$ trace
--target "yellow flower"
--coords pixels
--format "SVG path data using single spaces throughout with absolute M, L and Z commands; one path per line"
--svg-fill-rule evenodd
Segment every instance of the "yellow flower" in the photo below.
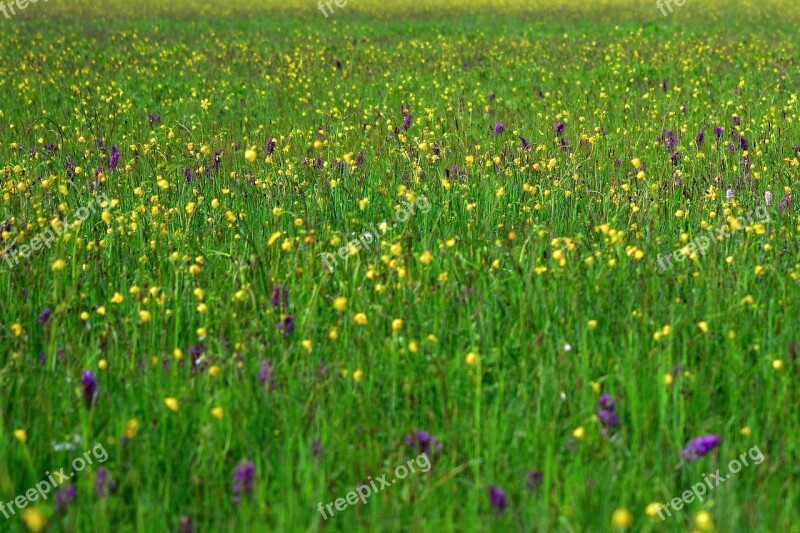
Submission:
M 423 265 L 427 265 L 431 262 L 433 255 L 427 250 L 420 255 L 419 260 Z
M 358 383 L 362 380 L 363 376 L 363 372 L 360 368 L 356 370 L 355 370 L 352 375 L 353 380 Z
M 272 234 L 268 240 L 267 245 L 270 246 L 272 245 L 281 237 L 282 233 L 281 231 L 277 231 Z
M 596 320 L 593 319 L 588 321 L 587 325 L 590 330 L 593 330 L 597 328 L 598 324 L 597 320 Z
M 251 147 L 251 148 L 245 151 L 245 155 L 244 156 L 247 162 L 252 163 L 256 160 L 257 154 L 255 147 Z
M 115 292 L 115 293 L 111 299 L 111 303 L 117 304 L 121 303 L 124 299 L 124 298 L 119 292 Z
M 151 313 L 145 310 L 141 310 L 139 313 L 139 317 L 142 322 L 145 323 L 151 322 L 150 321 L 152 317 Z
M 20 324 L 18 323 L 13 323 L 10 328 L 12 333 L 15 337 L 19 337 L 22 333 L 22 328 Z
M 782 370 L 783 366 L 783 362 L 779 359 L 775 359 L 772 363 L 772 366 L 774 370 L 778 371 Z
M 404 323 L 402 319 L 394 319 L 392 322 L 392 326 L 391 326 L 393 331 L 397 331 L 403 328 Z
M 752 431 L 750 427 L 749 426 L 745 426 L 741 428 L 740 433 L 744 437 L 748 438 L 752 435 Z
M 760 265 L 756 265 L 754 268 L 754 274 L 758 276 L 759 276 L 763 275 L 765 271 L 764 267 Z
M 706 333 L 709 331 L 709 327 L 707 323 L 705 321 L 701 321 L 697 323 L 698 328 L 704 333 Z
M 338 330 L 335 328 L 331 328 L 329 331 L 328 336 L 330 340 L 337 340 L 339 335 L 338 334 Z
M 27 440 L 27 434 L 25 430 L 23 429 L 18 429 L 14 430 L 13 434 L 16 439 L 21 442 L 26 442 Z
M 347 305 L 347 298 L 343 297 L 344 296 L 340 296 L 334 299 L 334 309 L 338 312 L 344 311 Z
M 220 372 L 220 367 L 216 365 L 212 365 L 208 370 L 208 373 L 210 377 L 214 378 L 218 376 Z
M 31 532 L 36 533 L 44 530 L 47 522 L 45 515 L 36 508 L 27 508 L 22 511 L 21 517 L 26 526 Z
M 218 407 L 214 407 L 211 411 L 212 416 L 213 416 L 218 419 L 222 419 L 224 415 L 224 412 L 222 408 Z
M 164 399 L 164 401 L 165 405 L 171 410 L 175 412 L 179 411 L 179 403 L 177 399 L 173 397 L 168 397 Z
M 474 352 L 470 352 L 466 355 L 465 359 L 465 363 L 470 366 L 474 366 L 477 363 L 478 359 L 478 355 Z
M 311 340 L 306 339 L 301 342 L 302 347 L 308 351 L 310 352 L 313 348 L 313 344 Z
M 366 314 L 362 313 L 357 313 L 354 317 L 354 322 L 358 325 L 365 325 L 369 322 L 368 321 Z
M 674 380 L 673 375 L 670 373 L 665 373 L 663 377 L 663 381 L 666 386 L 671 386 Z
M 124 432 L 126 439 L 132 439 L 137 435 L 139 427 L 139 421 L 135 418 L 130 418 L 126 424 Z
M 105 359 L 101 359 L 98 363 L 98 368 L 101 370 L 106 370 L 108 367 L 108 361 Z
M 645 512 L 648 517 L 653 517 L 657 516 L 663 505 L 659 503 L 649 503 L 645 509 Z
M 594 394 L 599 394 L 601 390 L 601 386 L 600 383 L 594 381 L 590 381 L 590 387 Z
M 698 512 L 695 516 L 694 521 L 698 528 L 702 531 L 709 531 L 713 529 L 713 521 L 711 515 L 706 511 L 705 510 Z
M 52 270 L 57 272 L 63 270 L 66 266 L 66 262 L 62 259 L 57 259 L 57 260 L 53 262 L 51 266 Z
M 611 521 L 612 527 L 620 529 L 626 529 L 630 528 L 633 522 L 633 516 L 627 509 L 623 508 L 617 508 L 612 514 Z
M 633 168 L 637 169 L 637 170 L 641 168 L 642 164 L 641 160 L 638 158 L 634 158 L 631 160 L 631 164 L 635 167 Z
M 409 352 L 414 353 L 418 352 L 418 343 L 413 340 L 408 343 L 408 348 Z
M 579 440 L 582 440 L 585 436 L 585 428 L 582 426 L 577 427 L 572 433 L 573 437 Z

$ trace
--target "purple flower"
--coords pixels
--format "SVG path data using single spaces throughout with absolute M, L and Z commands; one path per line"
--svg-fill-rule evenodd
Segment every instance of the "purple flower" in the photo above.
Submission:
M 792 196 L 787 191 L 784 196 L 782 198 L 779 205 L 780 209 L 783 211 L 787 209 L 791 206 L 792 202 Z
M 103 149 L 104 147 L 104 143 L 103 139 L 98 137 L 97 139 L 96 137 L 96 145 L 99 149 Z
M 272 392 L 275 388 L 275 376 L 273 368 L 273 363 L 269 360 L 264 359 L 261 364 L 261 370 L 259 376 L 259 380 L 262 385 L 265 386 L 268 392 Z
M 97 499 L 103 499 L 113 490 L 114 486 L 113 482 L 109 482 L 107 469 L 104 467 L 100 467 L 97 472 L 94 485 L 95 493 Z
M 739 117 L 735 115 L 732 118 L 732 124 L 736 126 L 740 125 L 741 123 L 740 117 Z
M 413 115 L 409 113 L 410 114 L 406 114 L 403 123 L 403 127 L 406 131 L 407 130 L 409 129 L 412 123 L 413 117 Z
M 233 485 L 232 489 L 233 495 L 233 505 L 239 505 L 241 501 L 241 497 L 242 493 L 252 493 L 254 488 L 255 472 L 255 468 L 253 463 L 248 461 L 241 461 L 235 468 L 233 474 Z
M 695 143 L 698 149 L 700 149 L 704 141 L 705 132 L 702 130 L 698 132 L 698 133 L 695 140 Z
M 87 407 L 91 407 L 95 403 L 97 395 L 99 391 L 99 387 L 95 378 L 90 371 L 84 371 L 81 378 L 82 390 L 82 394 L 86 403 Z
M 519 138 L 521 142 L 521 146 L 522 150 L 526 151 L 530 149 L 530 145 L 529 141 L 525 138 L 521 136 L 519 136 Z
M 50 317 L 52 313 L 50 307 L 46 307 L 40 314 L 38 318 L 39 322 L 43 326 L 46 324 Z
M 152 127 L 152 126 L 161 124 L 162 120 L 160 114 L 155 114 L 147 113 L 148 117 L 148 121 L 150 126 Z
M 541 485 L 544 477 L 542 471 L 530 470 L 527 476 L 527 486 L 530 491 L 537 491 Z
M 271 154 L 275 151 L 276 144 L 275 140 L 273 138 L 269 138 L 266 142 L 265 147 L 265 151 L 267 154 Z
M 604 428 L 604 431 L 611 427 L 615 427 L 619 425 L 619 422 L 615 410 L 615 405 L 613 400 L 610 395 L 604 394 L 599 398 L 598 405 L 598 410 L 597 415 Z
M 282 320 L 278 322 L 277 327 L 283 334 L 284 337 L 288 337 L 295 329 L 295 326 L 292 315 L 286 315 Z
M 443 448 L 443 444 L 426 431 L 418 430 L 416 433 L 405 435 L 405 446 L 409 448 L 417 448 L 420 453 L 428 455 L 431 452 L 440 452 Z
M 665 93 L 668 89 L 668 82 L 665 80 L 663 80 L 661 84 L 661 88 Z
M 494 129 L 494 134 L 497 135 L 503 133 L 504 129 L 504 124 L 499 122 L 495 124 Z
M 772 194 L 770 191 L 766 191 L 764 194 L 764 201 L 766 206 L 768 206 L 771 204 L 772 198 Z
M 694 461 L 704 456 L 720 444 L 720 438 L 716 435 L 709 435 L 692 439 L 680 453 L 681 456 L 690 461 Z
M 720 127 L 718 126 L 714 128 L 714 132 L 717 139 L 719 140 L 722 136 L 724 134 L 724 130 Z
M 505 490 L 500 488 L 495 485 L 492 485 L 489 490 L 489 496 L 490 502 L 492 506 L 496 510 L 498 514 L 502 514 L 506 508 L 507 502 L 507 496 Z
M 314 457 L 318 458 L 321 456 L 322 452 L 322 448 L 321 441 L 318 439 L 314 439 L 311 444 L 311 448 L 312 454 Z
M 559 121 L 555 126 L 554 129 L 555 134 L 560 137 L 561 136 L 562 136 L 565 130 L 565 124 L 563 121 Z
M 184 173 L 186 184 L 191 183 L 192 177 L 192 172 L 190 168 L 186 167 L 185 169 L 184 167 Z
M 77 493 L 76 486 L 70 485 L 60 487 L 56 492 L 55 497 L 55 511 L 58 513 L 65 511 L 68 506 L 74 501 Z
M 276 284 L 273 290 L 273 294 L 271 300 L 271 304 L 276 311 L 288 310 L 288 290 L 284 284 Z
M 731 202 L 734 196 L 734 191 L 731 189 L 727 189 L 725 194 L 726 200 L 727 202 Z
M 119 157 L 120 155 L 117 146 L 112 144 L 110 149 L 109 168 L 112 172 L 116 169 L 119 163 Z
M 615 166 L 618 167 L 621 165 L 621 160 L 618 158 L 617 157 L 614 161 Z

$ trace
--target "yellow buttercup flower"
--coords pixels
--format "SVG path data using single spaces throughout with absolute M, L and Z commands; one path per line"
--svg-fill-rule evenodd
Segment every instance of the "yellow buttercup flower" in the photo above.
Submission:
M 43 531 L 47 523 L 46 515 L 36 508 L 30 507 L 23 510 L 21 516 L 22 521 L 24 522 L 29 531 L 36 533 Z
M 218 407 L 214 407 L 211 411 L 212 416 L 213 416 L 218 419 L 222 419 L 224 415 L 224 412 L 222 408 Z
M 27 434 L 25 430 L 23 429 L 18 429 L 14 430 L 13 434 L 16 439 L 21 442 L 26 442 L 27 440 Z
M 340 296 L 334 299 L 334 309 L 338 312 L 344 311 L 347 306 L 347 298 L 343 297 L 344 296 Z
M 130 418 L 126 424 L 124 432 L 126 438 L 131 439 L 137 435 L 139 427 L 139 421 L 135 418 Z
M 402 319 L 394 319 L 391 326 L 393 331 L 398 331 L 403 328 L 404 323 Z
M 164 402 L 167 407 L 174 412 L 177 412 L 179 409 L 179 402 L 176 398 L 172 397 L 168 397 L 164 399 Z
M 611 521 L 612 527 L 620 529 L 627 529 L 631 527 L 633 523 L 633 517 L 631 513 L 625 508 L 617 508 L 612 514 Z
M 66 262 L 62 259 L 58 259 L 53 262 L 51 266 L 52 270 L 57 272 L 62 270 L 67 266 Z
M 366 314 L 362 313 L 357 313 L 354 317 L 354 322 L 358 325 L 365 325 L 369 322 L 368 321 Z

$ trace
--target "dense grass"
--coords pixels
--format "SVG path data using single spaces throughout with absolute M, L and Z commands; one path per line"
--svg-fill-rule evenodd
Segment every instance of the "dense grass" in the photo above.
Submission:
M 100 443 L 109 455 L 103 464 L 114 490 L 96 496 L 97 461 L 68 481 L 78 489 L 73 503 L 56 513 L 52 495 L 24 515 L 31 530 L 45 520 L 50 531 L 217 531 L 383 530 L 394 531 L 603 531 L 626 525 L 637 531 L 798 531 L 799 334 L 798 208 L 800 48 L 798 7 L 787 2 L 687 5 L 665 19 L 652 3 L 551 3 L 450 6 L 353 2 L 326 19 L 310 4 L 252 8 L 240 1 L 221 4 L 188 2 L 38 4 L 0 25 L 0 146 L 3 247 L 10 250 L 0 273 L 0 500 L 8 502 Z M 324 521 L 317 508 L 419 455 L 404 440 L 421 429 L 442 444 L 429 455 L 431 466 Z M 757 445 L 765 458 L 662 522 L 647 505 L 669 501 Z M 383 236 L 379 250 L 360 250 L 328 272 L 319 255 L 336 251 L 416 198 L 430 203 Z M 768 215 L 664 270 L 657 259 L 757 208 Z M 82 223 L 27 258 L 17 254 L 56 219 L 74 222 L 78 208 L 97 206 Z M 679 456 L 691 438 L 717 434 L 721 445 L 694 463 Z M 252 491 L 233 504 L 233 469 L 250 460 L 256 472 Z M 602 392 L 614 398 L 619 425 L 606 432 L 596 414 Z M 487 496 L 492 485 L 506 490 L 508 502 L 501 514 Z M 80 384 L 87 370 L 100 386 L 92 403 Z M 289 314 L 296 328 L 287 336 L 275 325 Z M 25 529 L 18 511 L 0 529 Z M 526 486 L 530 471 L 542 472 L 538 488 Z M 270 301 L 285 285 L 289 306 Z M 112 144 L 119 149 L 119 165 L 110 169 Z

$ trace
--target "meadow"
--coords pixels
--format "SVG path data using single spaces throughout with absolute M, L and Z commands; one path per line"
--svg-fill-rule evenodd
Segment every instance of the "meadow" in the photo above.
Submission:
M 314 2 L 42 0 L 0 20 L 0 531 L 645 531 L 800 531 L 800 210 L 800 5 L 789 0 L 687 1 L 665 17 L 653 0 L 350 1 L 324 15 Z

